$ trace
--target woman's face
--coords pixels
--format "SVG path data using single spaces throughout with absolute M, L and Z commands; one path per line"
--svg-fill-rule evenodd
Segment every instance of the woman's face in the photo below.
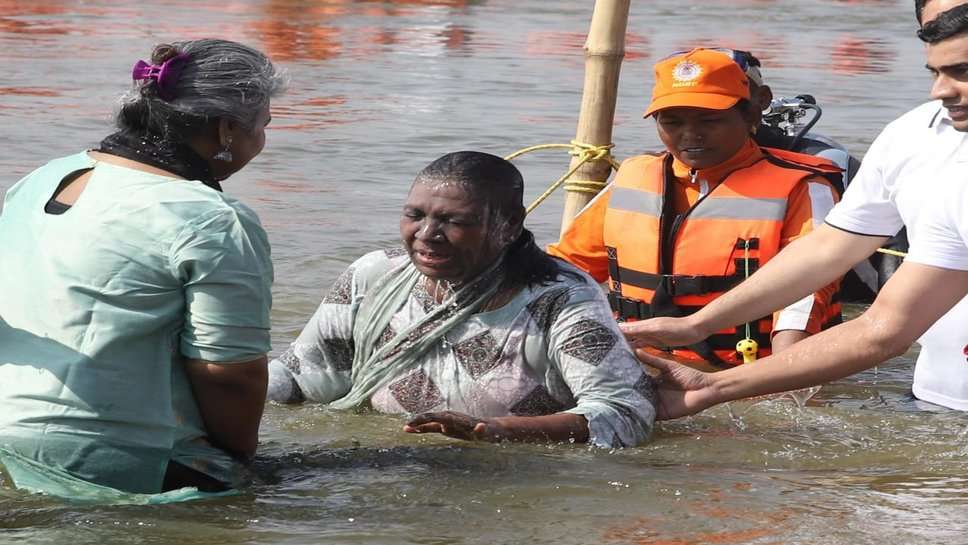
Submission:
M 460 184 L 446 181 L 424 181 L 418 180 L 412 187 L 402 212 L 400 223 L 400 234 L 414 266 L 427 277 L 455 282 L 470 280 L 494 262 L 508 243 L 508 237 L 494 231 L 484 203 Z
M 747 120 L 736 107 L 725 110 L 716 110 L 688 107 L 675 107 L 661 110 L 655 114 L 660 139 L 674 157 L 691 168 L 698 169 L 713 167 L 726 161 L 738 152 L 751 134 L 751 120 Z
M 227 162 L 216 160 L 209 161 L 218 179 L 224 179 L 245 167 L 249 162 L 261 153 L 265 144 L 265 130 L 271 120 L 270 108 L 267 104 L 256 116 L 254 126 L 251 130 L 237 123 L 229 123 L 225 129 L 231 137 L 231 144 L 229 148 L 232 155 L 232 160 Z

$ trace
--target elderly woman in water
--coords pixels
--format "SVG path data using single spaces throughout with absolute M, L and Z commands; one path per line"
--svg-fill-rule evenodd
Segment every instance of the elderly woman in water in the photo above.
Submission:
M 654 423 L 654 385 L 619 333 L 599 286 L 575 268 L 542 252 L 534 243 L 533 235 L 523 227 L 522 175 L 511 163 L 490 154 L 466 151 L 448 154 L 431 163 L 417 176 L 403 209 L 399 227 L 405 249 L 372 252 L 355 261 L 339 278 L 301 334 L 283 355 L 270 362 L 269 398 L 283 403 L 318 402 L 342 409 L 368 407 L 383 413 L 412 414 L 404 429 L 410 433 L 438 432 L 456 438 L 495 441 L 587 441 L 602 446 L 633 446 L 646 439 Z
M 19 488 L 78 498 L 112 498 L 121 493 L 154 494 L 190 486 L 208 492 L 226 491 L 244 474 L 239 466 L 254 455 L 267 384 L 272 272 L 267 236 L 253 210 L 222 192 L 220 184 L 262 152 L 272 99 L 284 87 L 284 79 L 265 55 L 240 43 L 206 39 L 157 45 L 148 61 L 137 61 L 132 74 L 135 83 L 123 99 L 117 118 L 118 130 L 102 140 L 97 148 L 52 160 L 9 189 L 0 220 L 0 382 L 0 461 Z

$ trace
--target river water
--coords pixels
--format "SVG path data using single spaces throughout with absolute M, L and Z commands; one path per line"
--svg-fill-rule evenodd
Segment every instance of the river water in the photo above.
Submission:
M 908 398 L 914 352 L 869 372 L 826 386 L 803 409 L 789 399 L 736 403 L 661 426 L 644 447 L 613 452 L 576 446 L 479 445 L 401 433 L 402 418 L 340 414 L 317 407 L 267 407 L 255 485 L 240 497 L 161 507 L 71 505 L 0 486 L 0 543 L 467 544 L 471 543 L 761 544 L 966 543 L 968 431 L 960 414 L 920 405 Z M 479 149 L 502 155 L 535 143 L 566 142 L 573 138 L 584 70 L 581 49 L 593 3 L 587 0 L 469 0 L 349 1 L 327 0 L 120 1 L 0 0 L 0 191 L 46 160 L 94 145 L 108 130 L 115 100 L 129 84 L 130 67 L 159 41 L 210 35 L 240 40 L 265 50 L 293 76 L 290 92 L 275 103 L 266 151 L 225 186 L 257 209 L 271 237 L 276 274 L 273 332 L 276 353 L 294 338 L 342 267 L 367 250 L 395 244 L 398 209 L 416 171 L 448 150 Z M 634 0 L 616 117 L 615 152 L 619 158 L 659 147 L 653 123 L 640 118 L 651 88 L 651 64 L 669 52 L 697 45 L 724 45 L 754 50 L 764 61 L 763 74 L 778 95 L 815 94 L 826 113 L 816 130 L 836 138 L 860 156 L 885 122 L 926 99 L 929 82 L 909 0 Z M 562 173 L 569 159 L 558 151 L 519 158 L 531 198 Z M 529 225 L 544 243 L 555 239 L 563 197 L 556 195 L 529 217 Z

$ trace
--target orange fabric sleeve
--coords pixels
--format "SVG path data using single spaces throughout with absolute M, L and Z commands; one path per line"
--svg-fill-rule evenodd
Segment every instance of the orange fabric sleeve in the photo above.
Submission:
M 604 242 L 604 226 L 605 216 L 611 193 L 611 184 L 595 197 L 575 218 L 567 230 L 563 233 L 559 242 L 548 246 L 547 250 L 549 254 L 563 259 L 588 273 L 599 283 L 604 282 L 608 279 L 608 260 Z
M 791 192 L 781 234 L 781 249 L 795 240 L 810 233 L 816 225 L 820 225 L 833 203 L 836 203 L 839 199 L 832 185 L 824 177 L 814 176 L 808 178 Z M 827 319 L 827 313 L 833 297 L 839 289 L 840 279 L 813 293 L 813 300 L 808 312 L 806 298 L 774 313 L 774 334 L 781 330 L 794 329 L 803 330 L 810 334 L 818 333 Z M 804 313 L 803 319 L 784 319 L 784 313 Z M 818 185 L 827 188 L 830 196 L 817 194 L 811 197 L 811 184 L 814 192 L 822 192 Z M 798 322 L 797 326 L 788 326 L 791 321 Z M 815 210 L 815 199 L 817 206 L 824 208 Z

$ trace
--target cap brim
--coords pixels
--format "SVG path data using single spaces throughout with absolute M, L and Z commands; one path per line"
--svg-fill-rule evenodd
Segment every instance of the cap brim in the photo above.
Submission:
M 739 102 L 740 98 L 735 96 L 710 93 L 683 92 L 666 95 L 653 101 L 643 115 L 643 117 L 647 117 L 660 110 L 675 107 L 691 107 L 718 110 L 723 110 L 731 108 Z

